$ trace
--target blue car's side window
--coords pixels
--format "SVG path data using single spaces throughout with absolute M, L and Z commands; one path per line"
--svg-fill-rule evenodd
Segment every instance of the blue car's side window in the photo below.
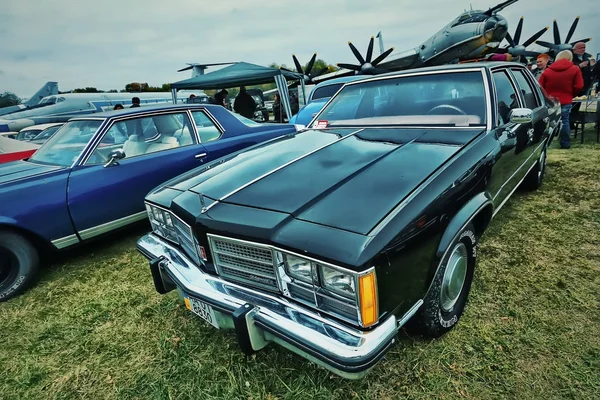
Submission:
M 97 164 L 106 162 L 110 153 L 116 149 L 121 148 L 125 153 L 125 158 L 130 158 L 146 154 L 168 150 L 194 144 L 196 143 L 192 133 L 191 124 L 186 113 L 173 113 L 115 122 L 105 134 L 86 164 Z
M 192 114 L 196 128 L 200 137 L 201 142 L 203 143 L 219 139 L 221 135 L 221 131 L 220 131 L 209 117 L 202 111 L 193 111 Z

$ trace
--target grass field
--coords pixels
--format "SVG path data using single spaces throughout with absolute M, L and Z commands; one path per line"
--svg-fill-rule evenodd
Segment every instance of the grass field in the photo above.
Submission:
M 306 399 L 496 399 L 600 399 L 600 147 L 590 129 L 584 146 L 575 141 L 571 150 L 559 150 L 555 139 L 550 152 L 545 183 L 536 193 L 516 193 L 495 218 L 480 244 L 480 261 L 465 314 L 454 330 L 439 340 L 427 341 L 401 333 L 399 342 L 363 381 L 349 381 L 338 377 L 281 348 L 272 345 L 248 359 L 239 351 L 232 331 L 216 331 L 187 311 L 174 292 L 164 296 L 155 293 L 146 260 L 135 249 L 135 241 L 147 231 L 146 227 L 65 254 L 44 272 L 38 284 L 25 294 L 0 305 L 0 399 Z

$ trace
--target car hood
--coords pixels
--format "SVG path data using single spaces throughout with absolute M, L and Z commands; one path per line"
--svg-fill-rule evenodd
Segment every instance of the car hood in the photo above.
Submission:
M 399 203 L 435 171 L 461 149 L 463 145 L 481 132 L 477 130 L 452 130 L 402 129 L 362 129 L 357 133 L 348 133 L 354 131 L 310 130 L 244 154 L 174 186 L 177 190 L 184 188 L 203 196 L 208 209 L 205 216 L 211 219 L 211 210 L 219 208 L 219 202 L 288 214 L 299 220 L 365 235 Z
M 47 173 L 63 168 L 59 166 L 53 166 L 43 165 L 25 161 L 15 161 L 6 163 L 0 164 L 0 185 L 13 181 L 31 177 Z
M 41 145 L 34 143 L 25 141 L 21 141 L 14 139 L 0 136 L 0 154 L 7 154 L 16 152 L 20 152 L 30 150 L 37 150 Z

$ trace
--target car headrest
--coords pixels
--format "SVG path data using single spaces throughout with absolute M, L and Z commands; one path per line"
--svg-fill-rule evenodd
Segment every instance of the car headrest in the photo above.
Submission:
M 141 142 L 145 140 L 139 136 L 135 134 L 129 136 L 128 140 L 134 142 Z
M 172 136 L 165 136 L 161 138 L 161 143 L 172 144 L 178 144 L 178 139 Z

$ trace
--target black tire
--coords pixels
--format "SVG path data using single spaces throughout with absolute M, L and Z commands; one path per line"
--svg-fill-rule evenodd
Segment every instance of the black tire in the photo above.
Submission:
M 449 245 L 445 255 L 437 270 L 430 288 L 419 311 L 410 321 L 406 329 L 427 337 L 434 338 L 440 337 L 453 328 L 459 320 L 465 308 L 470 290 L 477 256 L 477 236 L 473 225 L 469 223 Z M 458 253 L 464 258 L 464 282 L 459 290 L 454 290 L 454 296 L 450 296 L 454 301 L 449 301 L 449 294 L 447 285 L 442 285 L 446 272 L 451 265 L 458 268 Z
M 528 174 L 523 181 L 521 185 L 521 189 L 528 191 L 533 191 L 538 189 L 542 184 L 544 177 L 546 169 L 547 153 L 547 147 L 544 147 L 534 167 L 530 170 Z
M 37 251 L 33 245 L 25 238 L 21 235 L 13 232 L 5 232 L 0 232 L 0 302 L 5 301 L 21 293 L 31 282 L 36 277 L 39 265 L 39 256 Z

